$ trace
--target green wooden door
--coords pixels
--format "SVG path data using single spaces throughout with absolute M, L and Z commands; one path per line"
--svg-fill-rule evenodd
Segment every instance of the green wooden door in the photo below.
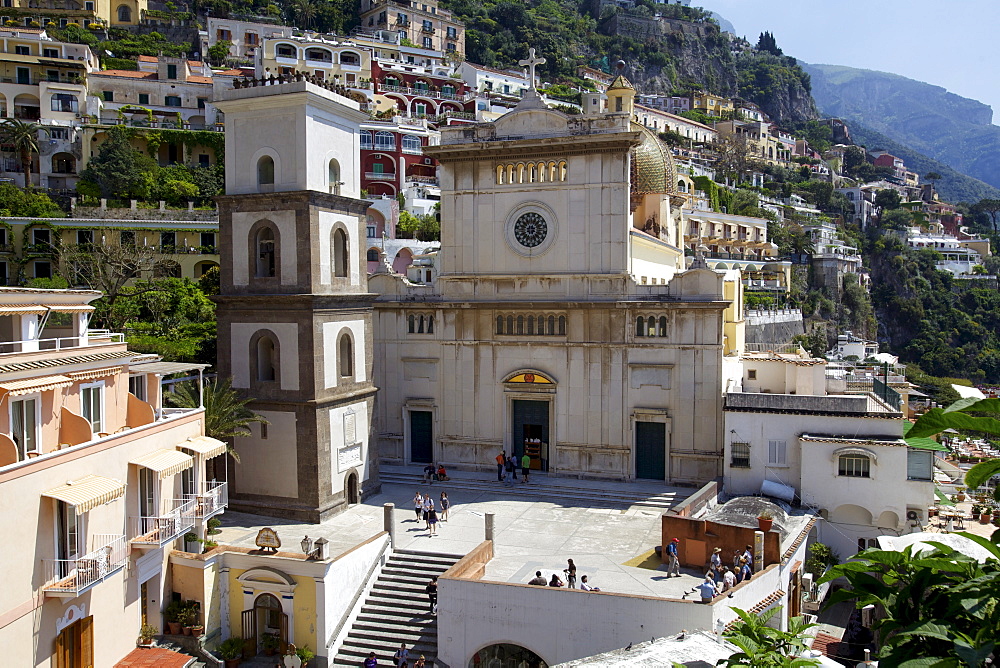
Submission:
M 410 411 L 410 441 L 411 453 L 410 458 L 412 462 L 421 463 L 430 463 L 433 459 L 433 436 L 432 411 Z
M 664 423 L 645 422 L 636 422 L 636 445 L 635 449 L 636 463 L 636 477 L 644 479 L 665 480 L 666 448 L 666 435 Z

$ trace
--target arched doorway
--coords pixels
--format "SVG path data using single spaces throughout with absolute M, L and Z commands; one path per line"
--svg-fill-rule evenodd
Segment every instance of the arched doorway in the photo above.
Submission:
M 345 497 L 349 505 L 355 505 L 360 503 L 359 477 L 356 471 L 352 470 L 348 475 L 345 481 Z
M 491 645 L 477 651 L 469 661 L 467 668 L 547 668 L 548 664 L 540 657 L 530 650 L 518 645 L 504 643 Z
M 275 595 L 268 593 L 264 593 L 257 596 L 251 609 L 242 611 L 243 638 L 248 639 L 253 638 L 259 651 L 263 648 L 265 636 L 277 637 L 278 651 L 283 653 L 288 639 L 288 615 L 283 612 L 281 603 Z

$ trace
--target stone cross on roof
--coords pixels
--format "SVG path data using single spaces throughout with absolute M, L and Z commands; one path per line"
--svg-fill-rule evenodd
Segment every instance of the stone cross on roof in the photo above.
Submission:
M 536 90 L 535 71 L 536 65 L 544 64 L 548 61 L 543 57 L 536 57 L 536 51 L 533 47 L 529 49 L 529 57 L 524 60 L 520 60 L 518 64 L 529 69 L 529 89 Z

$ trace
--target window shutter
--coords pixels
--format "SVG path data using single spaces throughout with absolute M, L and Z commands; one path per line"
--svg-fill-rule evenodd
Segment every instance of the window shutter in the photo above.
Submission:
M 931 451 L 909 449 L 907 460 L 907 478 L 911 480 L 932 480 L 932 462 L 933 460 Z
M 80 633 L 81 637 L 81 665 L 87 668 L 94 668 L 93 635 L 93 616 L 84 618 L 80 621 L 81 627 Z
M 768 461 L 768 465 L 783 466 L 786 464 L 786 441 L 780 440 L 769 440 Z

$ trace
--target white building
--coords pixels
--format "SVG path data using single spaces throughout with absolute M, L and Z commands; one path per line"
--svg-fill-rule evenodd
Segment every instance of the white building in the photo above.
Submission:
M 829 359 L 843 360 L 848 357 L 854 357 L 858 360 L 865 360 L 873 357 L 879 353 L 879 347 L 877 341 L 870 341 L 854 335 L 852 331 L 846 331 L 838 336 L 837 344 L 828 354 Z
M 828 385 L 825 361 L 800 354 L 745 354 L 742 382 L 731 387 L 725 399 L 725 446 L 724 479 L 727 494 L 785 493 L 818 510 L 826 521 L 820 528 L 820 540 L 830 545 L 844 558 L 874 544 L 876 537 L 888 533 L 910 533 L 914 520 L 923 521 L 933 497 L 933 451 L 909 446 L 903 438 L 902 401 L 898 393 L 873 378 L 867 383 L 848 383 L 850 393 L 834 393 Z
M 209 48 L 222 41 L 231 41 L 230 52 L 231 57 L 241 60 L 247 60 L 251 65 L 257 51 L 267 39 L 282 37 L 289 38 L 293 35 L 294 27 L 273 24 L 225 19 L 209 16 L 207 20 L 207 30 L 200 32 L 202 44 L 202 57 L 207 58 Z
M 906 236 L 907 245 L 914 249 L 930 249 L 939 253 L 941 257 L 937 262 L 937 268 L 951 273 L 958 276 L 965 275 L 972 275 L 975 267 L 982 264 L 983 259 L 981 254 L 969 246 L 969 242 L 960 240 L 953 236 L 939 233 L 926 232 L 919 228 L 915 227 L 908 230 Z

